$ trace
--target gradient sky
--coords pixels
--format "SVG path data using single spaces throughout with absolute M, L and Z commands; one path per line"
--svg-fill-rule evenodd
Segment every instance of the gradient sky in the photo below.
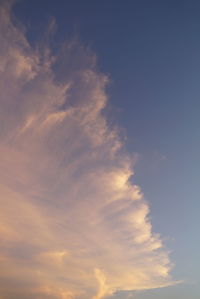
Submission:
M 197 299 L 200 295 L 200 272 L 199 251 L 200 245 L 199 194 L 200 160 L 199 156 L 200 140 L 199 128 L 200 94 L 199 74 L 200 64 L 200 1 L 156 0 L 97 1 L 45 0 L 21 0 L 9 6 L 10 1 L 1 1 L 0 56 L 1 111 L 0 116 L 0 168 L 1 222 L 2 240 L 0 250 L 1 267 L 0 299 L 30 298 L 69 299 L 127 298 L 142 299 Z

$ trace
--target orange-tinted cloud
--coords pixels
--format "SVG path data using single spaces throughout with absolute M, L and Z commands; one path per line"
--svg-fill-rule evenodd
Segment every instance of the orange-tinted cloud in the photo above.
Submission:
M 172 283 L 169 275 L 170 265 L 168 254 L 162 247 L 162 242 L 159 235 L 154 234 L 148 217 L 149 209 L 138 186 L 134 185 L 131 181 L 133 162 L 124 149 L 116 129 L 109 127 L 102 111 L 106 106 L 107 98 L 105 88 L 108 81 L 107 77 L 96 70 L 95 57 L 74 42 L 64 45 L 56 57 L 51 57 L 49 49 L 45 57 L 31 48 L 23 33 L 12 25 L 9 8 L 1 7 L 0 39 L 0 86 L 1 90 L 0 101 L 1 106 L 0 119 L 0 195 L 1 205 L 0 228 L 1 235 L 0 258 L 1 262 L 0 275 L 0 288 L 1 298 L 88 298 L 102 298 L 118 290 L 140 290 L 165 286 Z

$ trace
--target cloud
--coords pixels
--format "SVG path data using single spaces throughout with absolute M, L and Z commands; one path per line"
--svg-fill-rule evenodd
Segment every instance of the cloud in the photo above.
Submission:
M 162 248 L 162 242 L 159 235 L 153 233 L 148 217 L 149 209 L 138 186 L 134 185 L 131 181 L 133 162 L 125 150 L 116 128 L 110 128 L 103 113 L 108 99 L 105 90 L 109 79 L 97 70 L 95 56 L 76 42 L 68 42 L 53 56 L 47 46 L 41 51 L 32 49 L 23 32 L 12 24 L 9 7 L 2 4 L 0 12 L 0 86 L 1 90 L 0 101 L 1 106 L 0 117 L 0 196 L 1 205 L 0 226 L 1 235 L 0 258 L 1 262 L 0 275 L 0 288 L 1 298 L 46 298 L 50 299 L 65 298 L 101 298 L 112 295 L 116 290 L 140 290 L 165 286 L 172 283 L 169 273 L 171 267 L 167 251 Z

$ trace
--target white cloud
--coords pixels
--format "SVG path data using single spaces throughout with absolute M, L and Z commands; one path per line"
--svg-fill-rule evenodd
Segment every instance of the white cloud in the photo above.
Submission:
M 171 283 L 169 275 L 170 265 L 168 254 L 162 247 L 162 243 L 159 236 L 152 233 L 152 229 L 148 216 L 149 210 L 139 187 L 129 182 L 132 175 L 132 162 L 130 157 L 126 154 L 116 129 L 110 128 L 102 112 L 106 105 L 107 99 L 105 88 L 108 81 L 107 77 L 96 70 L 95 57 L 76 43 L 66 44 L 56 57 L 46 56 L 41 58 L 40 54 L 31 48 L 22 32 L 11 24 L 9 9 L 2 6 L 1 11 L 0 43 L 0 86 L 1 90 L 0 101 L 1 106 L 0 119 L 0 189 L 1 211 L 0 224 L 1 238 L 0 257 L 2 265 L 0 271 L 0 291 L 2 298 L 102 298 L 118 290 L 140 290 L 165 286 Z

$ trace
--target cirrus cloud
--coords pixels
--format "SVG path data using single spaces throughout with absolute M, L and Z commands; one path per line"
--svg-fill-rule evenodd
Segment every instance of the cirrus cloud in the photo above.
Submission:
M 95 56 L 76 43 L 70 42 L 65 44 L 56 56 L 51 55 L 48 47 L 41 52 L 31 48 L 23 32 L 12 24 L 10 7 L 3 4 L 0 11 L 0 86 L 1 90 L 0 101 L 1 105 L 0 118 L 0 190 L 1 209 L 0 226 L 1 235 L 0 258 L 1 262 L 0 277 L 0 286 L 1 298 L 82 298 L 90 298 L 97 299 L 112 295 L 116 290 L 140 290 L 165 286 L 172 283 L 169 273 L 171 267 L 167 251 L 162 248 L 162 242 L 159 235 L 153 233 L 148 217 L 149 211 L 148 204 L 144 199 L 139 187 L 133 184 L 130 179 L 133 174 L 133 161 L 125 151 L 116 128 L 111 128 L 102 112 L 108 100 L 105 90 L 108 78 L 96 69 Z

